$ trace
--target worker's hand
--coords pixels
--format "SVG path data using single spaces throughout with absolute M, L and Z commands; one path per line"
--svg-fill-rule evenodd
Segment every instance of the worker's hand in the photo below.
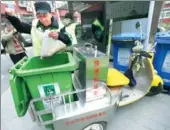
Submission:
M 50 32 L 48 36 L 56 40 L 58 40 L 58 34 L 59 36 L 58 32 Z
M 13 32 L 14 35 L 15 33 L 16 35 L 17 31 L 14 27 Z
M 11 16 L 15 15 L 14 14 L 14 11 L 7 9 L 5 9 L 5 14 Z

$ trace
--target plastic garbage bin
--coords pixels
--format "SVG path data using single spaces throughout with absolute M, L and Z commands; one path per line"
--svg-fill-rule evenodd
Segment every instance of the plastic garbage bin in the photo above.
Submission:
M 156 52 L 154 56 L 154 60 L 153 61 L 154 67 L 157 71 L 159 75 L 163 78 L 164 84 L 164 85 L 170 89 L 170 32 L 165 32 L 167 33 L 160 32 L 162 33 L 157 33 L 155 36 L 155 42 L 157 42 L 157 45 L 155 51 L 156 49 Z
M 28 108 L 30 100 L 35 98 L 44 97 L 57 94 L 59 93 L 68 92 L 73 90 L 71 73 L 76 69 L 76 64 L 71 54 L 72 53 L 69 53 L 63 52 L 44 59 L 40 59 L 40 57 L 24 58 L 9 70 L 10 74 L 10 84 L 16 111 L 19 117 L 24 116 Z M 38 102 L 35 106 L 37 110 L 42 110 L 48 107 L 50 107 L 49 106 L 48 102 L 42 101 L 44 102 Z M 42 117 L 45 121 L 53 118 L 51 114 L 47 114 Z M 68 101 L 68 97 L 65 97 L 66 101 L 67 103 Z M 73 100 L 73 96 L 72 95 L 71 100 Z
M 128 67 L 129 60 L 130 54 L 131 56 L 132 48 L 135 46 L 134 41 L 137 40 L 142 40 L 142 42 L 145 38 L 145 35 L 142 35 L 138 33 L 120 33 L 122 34 L 117 34 L 112 36 L 113 50 L 113 67 L 117 69 L 122 72 L 125 72 L 126 71 Z

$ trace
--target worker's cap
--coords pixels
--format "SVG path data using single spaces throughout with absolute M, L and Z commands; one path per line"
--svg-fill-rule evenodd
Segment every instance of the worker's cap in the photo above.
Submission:
M 51 12 L 51 8 L 49 4 L 50 3 L 44 2 L 37 2 L 33 5 L 35 6 L 35 10 L 37 14 L 42 13 L 46 13 Z

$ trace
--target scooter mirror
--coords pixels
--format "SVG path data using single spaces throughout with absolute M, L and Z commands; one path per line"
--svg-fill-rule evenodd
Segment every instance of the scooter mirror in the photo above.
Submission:
M 135 24 L 136 29 L 139 29 L 141 27 L 141 23 L 140 22 L 136 22 L 136 26 Z
M 142 26 L 141 22 L 138 21 L 138 23 L 137 21 L 135 26 L 137 30 L 138 28 L 140 31 L 141 38 L 140 41 L 142 40 L 143 32 L 142 31 L 142 27 L 140 26 Z

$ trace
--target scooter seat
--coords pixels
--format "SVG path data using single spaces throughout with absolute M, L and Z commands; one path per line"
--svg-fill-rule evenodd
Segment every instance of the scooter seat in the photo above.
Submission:
M 123 74 L 117 70 L 113 68 L 109 68 L 108 71 L 107 82 L 107 86 L 111 87 L 124 86 L 129 84 L 129 79 Z

